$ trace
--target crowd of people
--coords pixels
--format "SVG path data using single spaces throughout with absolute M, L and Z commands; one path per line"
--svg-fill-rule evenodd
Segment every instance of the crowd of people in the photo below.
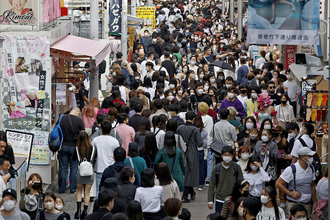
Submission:
M 59 163 L 58 186 L 60 195 L 69 187 L 70 193 L 76 193 L 77 208 L 74 219 L 131 220 L 189 219 L 194 218 L 182 205 L 196 199 L 196 191 L 207 191 L 207 208 L 216 211 L 205 217 L 209 220 L 230 219 L 244 220 L 257 219 L 282 220 L 288 217 L 293 220 L 306 220 L 316 213 L 314 218 L 319 220 L 328 214 L 328 167 L 323 170 L 314 162 L 319 162 L 314 136 L 314 125 L 307 122 L 298 124 L 297 104 L 302 91 L 293 79 L 291 70 L 286 70 L 272 52 L 261 50 L 257 60 L 252 56 L 251 45 L 246 44 L 246 15 L 243 21 L 242 38 L 238 40 L 237 13 L 234 13 L 234 20 L 230 21 L 228 3 L 221 9 L 221 1 L 169 1 L 157 4 L 157 27 L 151 34 L 147 29 L 135 38 L 133 52 L 128 61 L 119 51 L 107 77 L 107 96 L 102 100 L 96 97 L 88 97 L 89 84 L 87 79 L 78 85 L 74 107 L 64 114 L 60 124 L 63 134 L 63 143 L 58 153 Z M 50 192 L 43 192 L 42 178 L 38 173 L 31 174 L 27 181 L 27 187 L 20 191 L 20 202 L 14 189 L 7 188 L 7 181 L 15 175 L 13 150 L 7 143 L 5 133 L 0 131 L 0 170 L 1 218 L 8 220 L 38 220 L 71 219 L 65 211 L 64 201 Z M 87 213 L 90 203 L 90 193 L 93 185 L 97 188 L 92 214 Z

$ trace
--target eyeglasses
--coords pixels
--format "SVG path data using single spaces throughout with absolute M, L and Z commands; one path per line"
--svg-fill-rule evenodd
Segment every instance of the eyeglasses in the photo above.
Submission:
M 272 86 L 268 88 L 273 89 L 276 87 Z

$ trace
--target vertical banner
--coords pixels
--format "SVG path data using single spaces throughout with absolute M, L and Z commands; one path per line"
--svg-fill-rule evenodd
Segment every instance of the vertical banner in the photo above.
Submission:
M 121 0 L 110 0 L 110 7 L 109 24 L 109 33 L 117 33 L 117 34 L 121 33 L 121 18 L 122 4 Z
M 318 33 L 319 27 L 319 9 L 320 5 L 318 0 L 290 1 L 284 0 L 281 2 L 274 0 L 270 1 L 264 0 L 249 0 L 248 13 L 248 27 L 247 42 L 257 44 L 270 44 L 293 45 L 317 45 L 319 42 L 319 37 Z
M 8 129 L 23 132 L 29 132 L 35 134 L 38 132 L 44 132 L 42 136 L 38 136 L 35 140 L 40 142 L 40 138 L 47 143 L 48 135 L 51 126 L 50 119 L 50 96 L 51 80 L 50 59 L 50 45 L 47 36 L 17 36 L 7 35 L 4 42 L 2 58 L 3 79 L 2 82 L 2 123 L 4 130 Z
M 287 45 L 286 48 L 286 69 L 289 69 L 289 66 L 295 62 L 294 60 L 295 46 L 293 45 Z

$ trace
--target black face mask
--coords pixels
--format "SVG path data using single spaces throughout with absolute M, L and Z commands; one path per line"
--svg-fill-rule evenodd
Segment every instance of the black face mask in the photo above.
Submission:
M 32 187 L 34 189 L 40 189 L 41 187 L 41 183 L 37 183 L 37 182 L 33 184 Z
M 248 76 L 248 80 L 251 80 L 255 77 L 251 75 L 252 76 Z
M 285 105 L 287 102 L 288 101 L 281 101 L 281 103 Z
M 268 91 L 269 94 L 274 94 L 276 92 L 274 91 Z
M 273 132 L 273 136 L 276 137 L 277 137 L 281 134 L 278 132 Z
M 249 190 L 245 190 L 244 192 L 243 190 L 242 196 L 244 197 L 248 197 L 249 195 Z
M 246 94 L 247 92 L 247 90 L 241 90 L 239 91 L 243 94 Z

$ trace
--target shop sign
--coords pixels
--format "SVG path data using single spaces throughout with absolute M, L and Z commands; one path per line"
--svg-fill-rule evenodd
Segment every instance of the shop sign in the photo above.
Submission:
M 39 13 L 38 12 L 38 2 L 40 1 L 24 0 L 1 0 L 0 3 L 0 25 L 37 25 L 38 20 L 37 19 Z

